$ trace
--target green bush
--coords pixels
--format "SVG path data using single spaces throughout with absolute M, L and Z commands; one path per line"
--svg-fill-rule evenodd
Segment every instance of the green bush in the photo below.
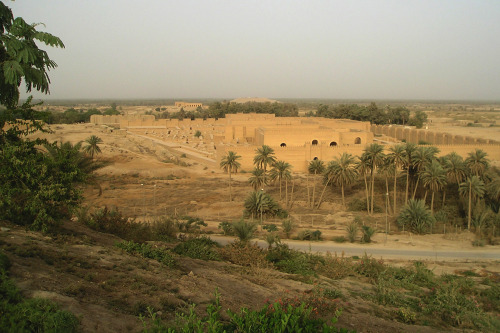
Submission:
M 278 244 L 273 248 L 269 249 L 265 258 L 281 271 L 292 274 L 309 275 L 315 275 L 315 268 L 319 262 L 324 262 L 324 257 L 305 253 L 295 250 L 289 248 L 288 244 Z
M 414 200 L 410 199 L 408 203 L 403 209 L 397 219 L 399 227 L 419 234 L 423 234 L 429 231 L 434 223 L 435 223 L 435 219 L 432 215 L 430 211 L 425 205 L 424 200 Z
M 232 229 L 235 235 L 239 238 L 241 242 L 247 242 L 251 239 L 252 239 L 255 232 L 257 228 L 257 224 L 253 222 L 248 222 L 243 219 L 238 220 L 240 221 L 236 221 L 232 223 Z
M 371 238 L 375 233 L 376 231 L 372 228 L 369 226 L 363 225 L 361 231 L 362 229 L 362 240 L 361 238 L 362 243 L 369 243 L 371 242 Z
M 167 249 L 161 248 L 154 248 L 152 245 L 143 243 L 136 243 L 132 241 L 122 242 L 115 244 L 115 246 L 124 250 L 129 253 L 134 254 L 138 254 L 146 258 L 153 259 L 169 267 L 174 267 L 175 263 L 174 259 L 171 254 Z
M 282 228 L 285 233 L 287 238 L 289 238 L 291 233 L 295 227 L 295 225 L 293 221 L 289 219 L 287 219 L 282 221 Z
M 278 231 L 278 227 L 276 225 L 272 224 L 265 224 L 267 225 L 263 225 L 262 228 L 263 229 L 269 232 L 274 232 Z
M 3 272 L 7 272 L 10 268 L 11 266 L 11 262 L 9 258 L 2 252 L 0 252 L 0 274 L 3 270 Z
M 209 260 L 220 260 L 220 256 L 218 252 L 213 249 L 218 247 L 218 243 L 205 236 L 202 237 L 189 239 L 177 245 L 173 250 L 174 253 L 181 255 L 187 256 L 194 259 Z
M 348 240 L 352 243 L 355 242 L 359 228 L 359 227 L 358 223 L 353 221 L 354 222 L 349 223 L 346 228 L 347 236 Z
M 79 324 L 78 319 L 71 313 L 66 311 L 60 310 L 58 306 L 49 300 L 43 299 L 23 299 L 16 286 L 8 277 L 9 262 L 5 259 L 4 255 L 0 253 L 0 257 L 3 262 L 0 272 L 0 331 L 5 332 L 76 332 Z
M 207 224 L 201 218 L 188 216 L 182 216 L 177 219 L 176 224 L 177 227 L 180 232 L 190 233 L 199 231 L 201 228 L 201 226 L 207 226 Z
M 336 236 L 332 238 L 333 241 L 337 243 L 343 243 L 347 241 L 347 239 L 343 236 Z
M 297 236 L 299 240 L 309 240 L 316 241 L 321 240 L 321 231 L 319 230 L 312 231 L 308 229 L 299 232 L 298 236 Z
M 190 308 L 188 314 L 178 314 L 179 321 L 179 325 L 174 328 L 165 326 L 152 310 L 149 311 L 151 322 L 149 325 L 143 318 L 143 323 L 145 327 L 145 332 L 210 332 L 214 333 L 231 332 L 247 332 L 251 333 L 256 332 L 301 332 L 305 333 L 320 332 L 340 332 L 345 333 L 350 332 L 346 329 L 341 329 L 334 326 L 342 311 L 338 310 L 329 312 L 330 316 L 333 312 L 333 318 L 328 322 L 315 316 L 316 310 L 315 305 L 309 305 L 305 303 L 298 303 L 291 301 L 284 305 L 283 299 L 267 305 L 256 311 L 242 308 L 239 313 L 235 313 L 229 310 L 226 313 L 229 320 L 224 322 L 220 313 L 222 307 L 219 300 L 220 296 L 216 291 L 216 297 L 214 303 L 208 305 L 205 316 L 201 318 L 197 315 L 194 306 Z
M 232 223 L 228 222 L 220 222 L 218 228 L 223 230 L 224 235 L 234 235 L 234 232 L 232 228 Z

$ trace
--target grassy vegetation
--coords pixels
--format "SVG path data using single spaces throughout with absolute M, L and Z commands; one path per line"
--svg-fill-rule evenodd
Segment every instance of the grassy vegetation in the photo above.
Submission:
M 194 305 L 190 308 L 188 314 L 178 313 L 179 323 L 176 327 L 167 327 L 151 310 L 149 314 L 149 320 L 142 318 L 144 326 L 144 332 L 247 332 L 339 332 L 351 332 L 348 330 L 334 326 L 341 311 L 337 310 L 329 312 L 335 315 L 328 321 L 318 317 L 319 310 L 330 310 L 337 307 L 314 298 L 304 302 L 297 298 L 293 299 L 280 299 L 263 307 L 259 310 L 255 311 L 243 308 L 239 312 L 225 311 L 230 320 L 223 320 L 221 314 L 220 294 L 216 290 L 214 302 L 207 307 L 206 316 L 200 317 L 196 314 Z
M 136 243 L 132 241 L 126 242 L 119 242 L 115 246 L 124 250 L 128 253 L 141 255 L 146 258 L 153 259 L 169 267 L 173 267 L 175 265 L 175 261 L 170 251 L 166 249 L 162 248 L 156 248 L 149 244 L 143 243 Z
M 0 251 L 0 329 L 4 332 L 76 332 L 80 321 L 71 313 L 66 311 L 60 310 L 58 306 L 49 300 L 35 298 L 31 299 L 26 299 L 22 297 L 12 280 L 8 276 L 8 271 L 11 265 L 10 261 L 6 255 Z

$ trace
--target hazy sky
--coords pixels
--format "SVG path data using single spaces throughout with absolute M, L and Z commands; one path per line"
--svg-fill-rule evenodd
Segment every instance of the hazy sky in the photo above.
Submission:
M 29 23 L 42 22 L 46 25 L 38 28 L 60 37 L 66 45 L 65 49 L 45 48 L 60 67 L 51 72 L 51 98 L 227 98 L 240 97 L 378 99 L 478 99 L 500 100 L 500 0 L 474 0 L 357 1 L 309 0 L 296 1 L 196 0 L 18 0 L 14 2 L 4 0 L 16 16 L 21 16 Z

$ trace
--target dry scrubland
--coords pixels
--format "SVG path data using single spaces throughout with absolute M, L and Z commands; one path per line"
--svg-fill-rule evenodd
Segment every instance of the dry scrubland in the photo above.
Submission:
M 344 307 L 338 326 L 355 329 L 359 332 L 383 332 L 392 331 L 417 332 L 464 331 L 452 327 L 454 318 L 444 319 L 432 314 L 416 314 L 411 305 L 416 299 L 429 296 L 440 288 L 438 284 L 450 286 L 446 297 L 454 297 L 455 307 L 464 309 L 459 326 L 481 331 L 473 322 L 483 319 L 465 304 L 460 304 L 458 290 L 474 290 L 476 302 L 483 302 L 482 290 L 494 290 L 500 282 L 500 266 L 498 261 L 460 259 L 441 261 L 427 258 L 424 262 L 425 268 L 409 260 L 392 257 L 355 259 L 343 258 L 341 253 L 331 258 L 332 269 L 319 275 L 283 273 L 262 262 L 258 265 L 258 249 L 247 262 L 206 261 L 173 255 L 175 264 L 171 265 L 129 254 L 113 245 L 123 240 L 115 236 L 91 230 L 76 221 L 65 223 L 63 232 L 57 236 L 46 236 L 9 225 L 9 231 L 0 232 L 0 245 L 13 261 L 11 273 L 19 287 L 26 295 L 52 299 L 79 316 L 83 331 L 137 331 L 143 327 L 137 315 L 147 315 L 147 306 L 152 307 L 164 321 L 174 321 L 174 311 L 187 311 L 189 304 L 197 304 L 200 314 L 213 300 L 216 286 L 221 297 L 222 308 L 236 311 L 243 306 L 258 309 L 270 301 L 281 299 L 290 302 L 297 297 L 325 310 L 319 315 L 332 314 L 337 307 Z M 85 191 L 85 205 L 92 211 L 101 207 L 116 208 L 125 216 L 149 223 L 165 215 L 188 215 L 202 218 L 208 225 L 201 232 L 220 233 L 219 222 L 234 221 L 242 216 L 244 199 L 251 190 L 248 180 L 249 174 L 235 174 L 233 180 L 233 202 L 229 202 L 227 176 L 220 170 L 183 157 L 182 153 L 135 135 L 121 136 L 102 127 L 86 124 L 74 125 L 52 125 L 53 133 L 48 135 L 49 140 L 60 140 L 75 143 L 95 134 L 103 139 L 102 152 L 97 158 L 109 160 L 110 164 L 97 172 L 102 195 L 96 187 L 88 187 Z M 385 213 L 377 213 L 369 219 L 364 213 L 343 211 L 339 189 L 327 190 L 321 207 L 318 211 L 307 207 L 306 175 L 294 175 L 297 179 L 294 186 L 294 201 L 290 213 L 297 226 L 291 237 L 306 229 L 321 230 L 324 241 L 346 235 L 345 227 L 358 215 L 378 230 L 385 230 Z M 355 245 L 365 247 L 368 253 L 374 248 L 492 252 L 500 250 L 497 245 L 478 249 L 472 246 L 473 235 L 456 229 L 433 235 L 419 236 L 399 232 L 391 216 L 390 234 L 376 233 L 371 244 Z M 442 118 L 456 118 L 455 111 L 441 110 L 429 114 L 432 128 L 461 134 L 500 140 L 500 127 L 456 127 L 456 119 L 443 122 Z M 364 184 L 346 190 L 347 201 L 364 196 Z M 473 113 L 479 119 L 498 119 L 498 113 L 486 110 Z M 385 280 L 379 277 L 382 271 L 387 271 L 388 264 L 408 271 L 389 271 Z M 488 306 L 491 315 L 498 317 L 498 299 Z M 279 186 L 268 186 L 265 191 L 279 198 Z M 127 110 L 124 106 L 124 112 L 143 112 L 149 108 L 138 108 Z M 257 236 L 263 237 L 267 232 L 259 229 Z M 376 203 L 383 208 L 383 196 Z M 404 279 L 411 275 L 415 278 L 410 282 Z M 317 192 L 323 186 L 318 181 Z M 167 244 L 171 249 L 176 242 Z

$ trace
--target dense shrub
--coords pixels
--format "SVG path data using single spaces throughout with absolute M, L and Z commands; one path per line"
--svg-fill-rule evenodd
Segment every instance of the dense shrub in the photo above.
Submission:
M 281 271 L 292 274 L 311 275 L 315 275 L 315 268 L 319 262 L 324 262 L 324 257 L 317 255 L 307 254 L 303 252 L 291 249 L 287 244 L 277 244 L 277 246 L 268 250 L 266 258 L 277 268 Z
M 220 222 L 218 228 L 223 230 L 223 234 L 226 235 L 234 235 L 234 232 L 232 228 L 232 223 L 228 222 Z
M 207 225 L 201 218 L 188 216 L 181 216 L 183 217 L 179 217 L 176 221 L 176 225 L 179 231 L 182 232 L 189 233 L 196 232 L 200 230 L 201 226 L 207 226 Z
M 162 248 L 156 248 L 149 244 L 141 243 L 136 243 L 132 241 L 122 242 L 116 244 L 115 246 L 124 250 L 129 253 L 134 254 L 138 254 L 146 258 L 153 259 L 167 266 L 172 267 L 175 265 L 175 261 L 171 254 L 169 250 Z
M 359 228 L 359 227 L 358 223 L 353 221 L 354 222 L 349 223 L 346 228 L 347 236 L 348 240 L 352 243 L 355 242 Z
M 319 230 L 312 231 L 308 229 L 299 232 L 298 236 L 297 236 L 299 240 L 309 240 L 316 241 L 321 240 L 321 231 Z
M 336 332 L 345 333 L 350 332 L 346 329 L 336 328 L 335 324 L 341 313 L 336 302 L 320 300 L 312 300 L 310 304 L 303 302 L 299 303 L 300 299 L 279 300 L 268 304 L 256 311 L 243 308 L 237 313 L 227 310 L 228 321 L 222 321 L 220 295 L 216 293 L 215 303 L 207 305 L 206 316 L 201 318 L 197 315 L 194 306 L 190 308 L 188 314 L 178 314 L 178 327 L 166 327 L 156 315 L 150 310 L 151 325 L 144 320 L 145 332 L 210 332 L 214 333 L 231 332 L 247 332 L 251 333 L 264 332 L 301 332 L 306 333 L 319 332 L 332 333 Z M 330 323 L 317 316 L 319 310 L 327 309 L 328 314 L 331 318 Z
M 254 232 L 255 232 L 257 228 L 257 224 L 253 222 L 248 222 L 243 219 L 238 220 L 240 221 L 236 221 L 232 223 L 232 229 L 235 235 L 239 238 L 241 242 L 247 242 L 251 239 L 253 238 Z
M 362 236 L 361 241 L 364 243 L 369 243 L 371 242 L 371 238 L 375 233 L 376 232 L 372 227 L 364 225 L 361 230 L 362 230 Z
M 223 247 L 218 250 L 220 254 L 223 259 L 235 264 L 243 266 L 256 267 L 262 268 L 263 267 L 273 267 L 266 259 L 266 255 L 265 251 L 256 244 L 252 244 L 245 242 L 236 241 Z
M 220 260 L 220 256 L 217 250 L 213 249 L 218 247 L 218 243 L 205 236 L 201 237 L 191 238 L 183 242 L 178 244 L 173 250 L 173 252 L 182 255 L 187 256 L 194 259 L 211 260 Z
M 109 233 L 116 235 L 124 239 L 139 242 L 151 241 L 155 240 L 160 241 L 169 241 L 176 238 L 178 229 L 173 219 L 168 217 L 163 217 L 156 220 L 151 223 L 141 223 L 124 216 L 117 210 L 110 210 L 106 207 L 102 209 L 98 209 L 94 212 L 89 214 L 87 208 L 82 207 L 77 215 L 80 222 L 97 231 Z
M 424 200 L 409 200 L 408 204 L 405 206 L 398 217 L 397 222 L 400 228 L 420 234 L 427 233 L 435 222 L 435 219 L 432 215 L 430 211 L 425 205 Z

